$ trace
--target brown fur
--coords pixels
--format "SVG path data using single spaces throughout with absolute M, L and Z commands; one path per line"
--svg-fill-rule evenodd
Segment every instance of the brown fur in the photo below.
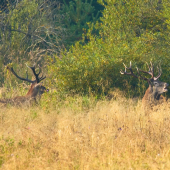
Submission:
M 167 83 L 158 81 L 158 80 L 153 80 L 153 82 L 157 81 L 158 86 L 157 84 L 157 86 L 153 85 L 155 84 L 150 82 L 149 81 L 149 86 L 145 93 L 143 98 L 142 100 L 142 104 L 143 106 L 148 108 L 148 107 L 160 104 L 166 101 L 166 98 L 162 95 L 165 91 L 166 92 L 168 85 Z
M 31 84 L 31 86 L 28 92 L 25 96 L 19 96 L 9 99 L 0 100 L 0 103 L 2 103 L 6 105 L 6 104 L 17 105 L 15 106 L 23 104 L 29 105 L 33 103 L 36 103 L 38 98 L 40 99 L 42 94 L 46 91 L 46 88 L 43 86 L 39 84 L 35 83 L 32 83 L 34 84 Z

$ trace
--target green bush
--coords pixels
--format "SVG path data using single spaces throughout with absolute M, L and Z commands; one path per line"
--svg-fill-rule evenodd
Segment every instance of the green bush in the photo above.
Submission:
M 62 53 L 60 58 L 56 55 L 56 62 L 49 65 L 49 72 L 51 80 L 59 92 L 88 94 L 99 95 L 107 94 L 110 89 L 117 87 L 125 91 L 132 96 L 138 95 L 142 95 L 146 89 L 147 83 L 129 76 L 123 75 L 120 74 L 120 70 L 124 69 L 123 62 L 128 66 L 130 61 L 132 61 L 135 74 L 137 74 L 135 66 L 137 66 L 142 69 L 148 69 L 145 62 L 153 61 L 157 65 L 161 62 L 163 73 L 161 80 L 167 80 L 168 76 L 169 68 L 165 67 L 170 59 L 166 56 L 168 51 L 161 49 L 164 48 L 168 49 L 165 45 L 161 45 L 162 40 L 160 36 L 165 32 L 156 31 L 149 27 L 141 27 L 140 34 L 136 34 L 137 27 L 143 24 L 142 21 L 143 10 L 146 16 L 150 1 L 145 1 L 141 0 L 137 2 L 133 0 L 129 1 L 122 1 L 118 0 L 112 1 L 106 0 L 104 4 L 101 0 L 101 4 L 105 5 L 105 9 L 103 12 L 103 16 L 97 24 L 89 24 L 89 28 L 87 33 L 83 35 L 83 41 L 81 41 L 74 46 L 67 52 L 66 51 Z M 94 35 L 93 32 L 95 30 L 99 31 L 99 35 Z M 153 3 L 151 9 L 157 7 L 157 3 Z M 86 38 L 90 41 L 87 44 L 83 45 Z M 161 14 L 159 10 L 156 11 L 160 18 Z M 154 22 L 156 26 L 159 22 Z

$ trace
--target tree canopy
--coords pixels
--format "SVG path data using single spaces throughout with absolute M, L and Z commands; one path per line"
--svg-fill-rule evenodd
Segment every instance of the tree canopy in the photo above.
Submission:
M 77 0 L 67 1 L 47 0 L 49 1 L 39 0 L 30 1 L 28 0 L 21 0 L 14 4 L 9 1 L 5 4 L 6 0 L 1 2 L 0 41 L 0 65 L 3 67 L 10 62 L 17 64 L 27 62 L 34 62 L 42 64 L 46 66 L 49 73 L 49 79 L 48 83 L 55 87 L 61 92 L 90 94 L 99 95 L 108 93 L 110 89 L 119 88 L 126 91 L 128 94 L 139 95 L 143 93 L 146 88 L 146 83 L 140 80 L 120 75 L 120 70 L 123 66 L 123 62 L 128 65 L 131 60 L 135 69 L 136 66 L 143 69 L 147 69 L 147 62 L 154 61 L 155 67 L 160 64 L 163 72 L 161 79 L 165 80 L 169 80 L 169 56 L 170 6 L 170 2 L 167 0 L 162 1 L 158 0 L 129 0 L 97 0 Z M 3 78 L 0 83 L 3 83 Z

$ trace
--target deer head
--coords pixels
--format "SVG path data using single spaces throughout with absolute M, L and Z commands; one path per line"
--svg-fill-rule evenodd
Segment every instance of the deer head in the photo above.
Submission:
M 170 86 L 167 83 L 159 81 L 158 79 L 159 79 L 162 73 L 161 69 L 158 66 L 157 69 L 158 67 L 158 72 L 159 72 L 157 76 L 155 78 L 154 73 L 154 67 L 152 63 L 150 61 L 150 67 L 148 63 L 147 63 L 149 71 L 144 71 L 137 68 L 138 76 L 133 73 L 131 61 L 130 63 L 130 67 L 128 67 L 123 63 L 125 67 L 125 70 L 126 71 L 122 71 L 121 69 L 120 73 L 126 75 L 130 75 L 136 78 L 140 78 L 139 77 L 148 82 L 149 86 L 145 93 L 144 98 L 143 96 L 142 102 L 146 102 L 150 101 L 153 102 L 154 100 L 158 100 L 160 99 L 160 95 L 163 93 L 168 91 L 167 87 Z M 151 75 L 151 78 L 147 78 L 142 76 L 140 73 L 141 72 Z M 126 70 L 128 70 L 131 72 L 127 72 Z
M 47 77 L 42 75 L 40 78 L 39 76 L 41 72 L 41 69 L 39 65 L 38 68 L 39 66 L 39 71 L 37 74 L 35 70 L 35 64 L 33 67 L 27 66 L 28 67 L 31 69 L 35 77 L 35 80 L 32 80 L 28 79 L 28 74 L 27 72 L 27 77 L 25 78 L 23 78 L 17 75 L 18 74 L 14 71 L 13 67 L 8 67 L 7 65 L 7 69 L 11 71 L 18 79 L 32 83 L 31 84 L 31 86 L 27 94 L 26 93 L 26 97 L 36 98 L 38 94 L 40 96 L 46 91 L 48 91 L 48 89 L 47 89 L 43 86 L 42 86 L 40 82 L 46 78 Z

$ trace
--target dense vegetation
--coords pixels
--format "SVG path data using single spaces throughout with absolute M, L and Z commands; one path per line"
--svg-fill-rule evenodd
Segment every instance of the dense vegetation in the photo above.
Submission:
M 130 77 L 120 75 L 120 69 L 123 69 L 123 62 L 128 65 L 131 60 L 134 70 L 136 66 L 143 69 L 147 69 L 146 61 L 148 62 L 153 61 L 157 67 L 160 63 L 163 73 L 161 79 L 168 82 L 169 78 L 169 53 L 170 9 L 170 2 L 167 0 L 162 1 L 158 0 L 141 0 L 137 1 L 133 0 L 128 1 L 124 0 L 100 0 L 96 1 L 92 0 L 81 0 L 63 1 L 51 0 L 47 1 L 41 0 L 36 0 L 32 1 L 26 0 L 12 2 L 10 1 L 1 1 L 0 41 L 0 80 L 1 86 L 5 83 L 6 87 L 8 84 L 7 78 L 9 78 L 4 70 L 4 66 L 11 62 L 19 70 L 24 70 L 25 64 L 23 63 L 33 64 L 34 62 L 46 68 L 46 73 L 49 79 L 47 81 L 51 88 L 55 88 L 61 94 L 91 94 L 97 96 L 105 95 L 109 93 L 110 89 L 119 88 L 125 91 L 132 96 L 139 95 L 143 95 L 147 83 Z
M 55 107 L 53 107 L 51 100 L 48 94 L 44 96 L 44 100 L 49 100 L 47 107 L 43 104 L 37 107 L 26 108 L 1 108 L 0 121 L 0 169 L 5 170 L 12 170 L 14 169 L 21 170 L 25 169 L 30 170 L 37 170 L 41 169 L 46 170 L 83 170 L 81 169 L 90 170 L 96 169 L 99 170 L 117 169 L 122 170 L 128 169 L 137 170 L 158 170 L 156 169 L 166 170 L 170 169 L 170 154 L 169 150 L 170 146 L 170 132 L 169 103 L 163 105 L 146 116 L 141 106 L 141 101 L 137 105 L 134 100 L 121 97 L 120 92 L 117 92 L 117 100 L 108 101 L 102 100 L 96 102 L 95 98 L 75 97 L 77 98 L 68 97 L 64 102 L 59 100 L 55 100 Z
M 44 86 L 50 88 L 49 92 L 42 95 L 41 101 L 31 107 L 19 107 L 0 104 L 0 169 L 36 169 L 88 169 L 170 169 L 170 154 L 169 150 L 170 144 L 170 136 L 169 101 L 156 106 L 148 112 L 144 112 L 141 101 L 136 99 L 142 97 L 147 87 L 147 82 L 128 76 L 121 75 L 119 70 L 124 69 L 123 62 L 128 66 L 131 60 L 135 75 L 137 74 L 136 66 L 144 70 L 148 69 L 146 62 L 152 61 L 155 65 L 156 74 L 158 73 L 156 66 L 161 65 L 163 74 L 160 79 L 169 83 L 170 74 L 170 4 L 169 0 L 43 0 L 0 0 L 0 98 L 8 98 L 25 94 L 30 85 L 17 79 L 14 75 L 8 72 L 5 65 L 13 66 L 15 71 L 22 77 L 26 77 L 27 65 L 39 64 L 47 77 L 44 81 Z M 133 97 L 137 96 L 137 98 L 126 98 Z

